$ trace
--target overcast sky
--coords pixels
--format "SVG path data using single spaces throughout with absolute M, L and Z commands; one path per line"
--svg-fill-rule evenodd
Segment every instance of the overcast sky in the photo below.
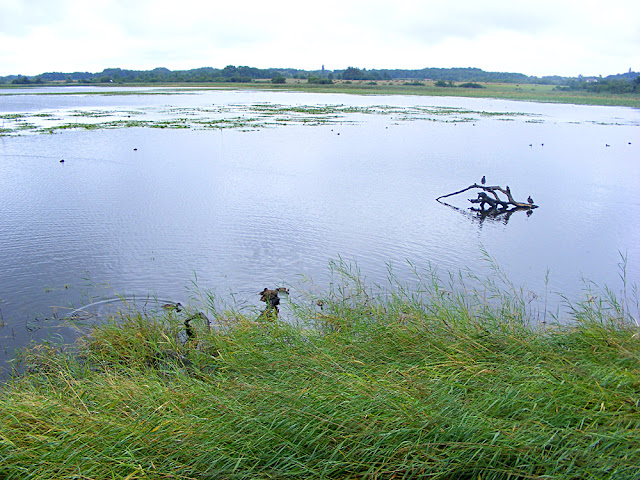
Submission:
M 98 72 L 110 67 L 146 70 L 161 67 L 177 70 L 208 66 L 222 69 L 225 65 L 311 69 L 377 68 L 476 67 L 488 71 L 518 72 L 533 75 L 606 75 L 640 70 L 640 0 L 539 0 L 526 2 L 519 0 L 188 0 L 0 0 L 0 75 L 18 74 L 31 75 L 53 71 L 69 72 L 80 71 Z

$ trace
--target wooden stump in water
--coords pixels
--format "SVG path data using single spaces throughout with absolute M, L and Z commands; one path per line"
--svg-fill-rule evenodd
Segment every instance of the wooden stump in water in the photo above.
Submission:
M 481 185 L 474 183 L 464 189 L 438 197 L 436 201 L 445 204 L 441 199 L 457 195 L 469 190 L 476 189 L 481 190 L 475 199 L 469 199 L 469 202 L 479 207 L 470 207 L 470 210 L 478 212 L 485 216 L 496 216 L 513 212 L 517 210 L 526 210 L 530 213 L 534 209 L 539 207 L 533 203 L 531 196 L 528 197 L 527 202 L 522 202 L 516 201 L 513 197 L 509 187 L 503 188 L 500 186 L 491 186 Z

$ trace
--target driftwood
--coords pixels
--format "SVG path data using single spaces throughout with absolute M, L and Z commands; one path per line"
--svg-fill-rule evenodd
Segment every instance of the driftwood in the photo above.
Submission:
M 474 183 L 464 189 L 438 197 L 436 201 L 445 204 L 441 199 L 457 195 L 469 190 L 476 189 L 481 189 L 476 199 L 469 199 L 469 202 L 478 206 L 478 208 L 470 207 L 470 210 L 478 212 L 484 216 L 496 216 L 504 214 L 509 214 L 517 210 L 527 210 L 528 215 L 534 209 L 539 207 L 533 203 L 533 199 L 529 196 L 526 202 L 518 202 L 513 197 L 509 187 L 503 188 L 499 186 L 491 186 L 481 185 Z M 502 198 L 499 194 L 500 192 L 506 199 Z

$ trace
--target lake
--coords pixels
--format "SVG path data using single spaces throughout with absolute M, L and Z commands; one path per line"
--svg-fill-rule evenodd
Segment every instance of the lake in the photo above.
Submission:
M 621 256 L 627 257 L 627 283 L 638 283 L 640 255 L 640 110 L 630 108 L 563 105 L 453 97 L 367 96 L 281 92 L 183 89 L 65 87 L 0 91 L 0 352 L 3 366 L 19 346 L 48 337 L 65 316 L 84 305 L 108 305 L 113 297 L 190 302 L 198 289 L 250 309 L 260 307 L 258 292 L 265 287 L 290 286 L 292 300 L 301 299 L 305 289 L 326 287 L 331 281 L 329 263 L 340 260 L 357 267 L 371 284 L 386 283 L 390 268 L 400 281 L 412 282 L 412 269 L 435 267 L 442 273 L 467 270 L 481 277 L 492 274 L 488 255 L 513 283 L 561 309 L 561 295 L 579 301 L 589 280 L 621 292 Z M 484 174 L 488 185 L 508 185 L 515 198 L 525 202 L 530 194 L 539 207 L 530 216 L 520 210 L 506 219 L 481 219 L 467 210 L 471 191 L 446 201 L 458 209 L 435 202 L 435 198 L 478 182 Z

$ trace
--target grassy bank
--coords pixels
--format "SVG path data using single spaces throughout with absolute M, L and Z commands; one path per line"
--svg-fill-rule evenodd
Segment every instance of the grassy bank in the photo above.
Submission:
M 599 93 L 584 91 L 566 91 L 556 90 L 553 85 L 492 83 L 481 83 L 482 88 L 461 88 L 459 83 L 454 87 L 437 87 L 433 81 L 414 82 L 410 81 L 380 81 L 375 83 L 364 81 L 337 81 L 333 84 L 310 84 L 305 80 L 295 80 L 289 79 L 285 85 L 273 84 L 269 81 L 257 81 L 249 83 L 156 83 L 144 84 L 140 83 L 124 84 L 90 84 L 109 88 L 120 87 L 162 87 L 170 90 L 174 88 L 212 89 L 260 89 L 328 93 L 371 95 L 397 95 L 448 96 L 503 99 L 510 100 L 590 105 L 640 107 L 640 95 L 632 93 L 626 94 L 617 94 L 606 92 Z M 0 92 L 5 91 L 9 94 L 16 86 L 0 86 Z M 59 94 L 75 94 L 67 90 L 60 84 Z M 123 91 L 122 93 L 114 92 L 106 93 L 112 95 L 132 93 Z M 92 92 L 83 92 L 84 95 Z M 42 85 L 36 88 L 50 85 Z
M 297 326 L 230 310 L 208 310 L 213 329 L 204 318 L 193 322 L 197 336 L 185 342 L 183 321 L 190 312 L 168 312 L 155 318 L 127 317 L 98 328 L 72 350 L 43 345 L 26 352 L 21 361 L 27 370 L 0 393 L 0 478 L 80 478 L 84 479 L 203 478 L 323 478 L 544 479 L 638 478 L 640 461 L 640 337 L 626 302 L 604 295 L 574 306 L 570 325 L 529 325 L 531 313 L 522 294 L 483 287 L 459 294 L 431 279 L 409 288 L 371 289 L 354 277 L 344 277 L 333 291 L 293 295 L 282 304 Z
M 557 103 L 591 105 L 640 107 L 640 94 L 624 94 L 598 93 L 582 91 L 565 91 L 555 90 L 553 85 L 516 84 L 482 83 L 482 88 L 438 87 L 434 82 L 426 81 L 419 85 L 415 85 L 410 82 L 379 82 L 375 86 L 363 81 L 347 83 L 340 81 L 333 85 L 321 85 L 302 83 L 290 83 L 284 86 L 270 86 L 289 90 L 312 91 L 331 93 L 342 93 L 380 95 L 411 95 L 434 96 L 448 96 L 503 99 L 512 100 Z M 256 84 L 248 84 L 247 88 L 255 88 Z

